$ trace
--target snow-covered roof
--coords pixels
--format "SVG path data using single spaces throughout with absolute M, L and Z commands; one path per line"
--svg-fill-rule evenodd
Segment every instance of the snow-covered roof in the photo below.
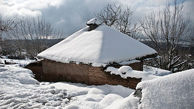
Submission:
M 155 79 L 141 82 L 138 84 L 136 88 L 138 89 L 142 89 L 142 94 L 141 103 L 139 106 L 140 109 L 193 109 L 194 107 L 194 69 L 192 69 L 190 70 L 184 71 L 173 74 L 167 75 L 168 76 L 159 77 Z
M 67 38 L 51 47 L 37 55 L 41 57 L 51 60 L 60 62 L 65 63 L 71 62 L 71 61 L 87 63 L 100 63 L 107 64 L 113 62 L 120 62 L 134 59 L 138 57 L 143 57 L 143 56 L 155 54 L 156 52 L 155 50 L 140 42 L 116 30 L 103 24 L 93 30 L 89 31 L 88 32 L 89 26 L 87 26 L 84 28 L 73 34 Z

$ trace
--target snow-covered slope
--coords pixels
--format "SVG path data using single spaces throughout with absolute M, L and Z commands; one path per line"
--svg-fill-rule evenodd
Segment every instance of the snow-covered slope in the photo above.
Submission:
M 85 28 L 77 32 L 70 36 L 66 39 L 62 41 L 37 55 L 41 57 L 48 59 L 65 63 L 67 63 L 71 61 L 87 63 L 97 63 L 104 64 L 112 62 L 119 62 L 133 59 L 144 56 L 149 55 L 156 53 L 156 51 L 155 50 L 140 42 L 109 27 L 105 25 L 100 25 L 99 27 L 94 30 L 91 31 L 87 31 L 88 27 Z
M 139 105 L 139 109 L 193 109 L 194 107 L 194 69 L 189 70 L 185 71 L 184 71 L 173 74 L 172 74 L 158 78 L 151 80 L 142 82 L 137 85 L 137 89 L 141 88 L 142 89 L 142 93 L 141 104 Z

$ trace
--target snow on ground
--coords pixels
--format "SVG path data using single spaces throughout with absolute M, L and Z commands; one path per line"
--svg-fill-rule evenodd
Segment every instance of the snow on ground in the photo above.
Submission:
M 57 82 L 53 83 L 45 82 L 39 82 L 33 78 L 33 74 L 30 70 L 20 67 L 22 63 L 18 63 L 20 64 L 8 65 L 0 64 L 0 109 L 15 108 L 36 108 L 51 109 L 55 108 L 62 109 L 60 108 L 71 109 L 135 109 L 139 108 L 148 109 L 158 109 L 163 108 L 180 109 L 185 108 L 190 109 L 194 108 L 194 69 L 164 76 L 161 76 L 164 72 L 168 72 L 167 71 L 150 67 L 146 67 L 143 72 L 148 74 L 142 74 L 142 72 L 133 70 L 130 67 L 124 66 L 118 69 L 114 68 L 108 68 L 115 72 L 121 74 L 128 73 L 135 77 L 142 76 L 153 80 L 144 81 L 138 84 L 137 89 L 140 88 L 142 89 L 142 93 L 141 104 L 139 104 L 140 98 L 133 96 L 134 90 L 118 85 L 117 86 L 109 85 L 90 86 L 82 84 L 77 83 Z M 156 69 L 158 73 L 153 73 Z M 150 78 L 149 78 L 151 74 L 155 74 Z M 159 74 L 160 76 L 155 76 Z
M 194 109 L 194 69 L 189 70 L 185 71 L 184 71 L 173 74 L 172 74 L 158 78 L 151 80 L 142 82 L 137 85 L 137 89 L 142 89 L 142 93 L 141 104 L 139 105 L 139 109 Z
M 60 105 L 64 105 L 69 101 L 66 95 L 66 90 L 60 90 L 56 89 L 53 87 L 42 87 L 45 85 L 42 85 L 36 80 L 32 78 L 32 72 L 29 70 L 22 68 L 21 68 L 16 65 L 7 65 L 3 67 L 0 67 L 0 87 L 1 85 L 0 94 L 0 108 L 2 109 L 15 108 L 25 108 L 23 109 L 29 108 L 33 108 L 56 107 Z
M 1 109 L 14 108 L 50 108 L 48 109 L 56 108 L 61 109 L 59 108 L 76 109 L 101 109 L 105 108 L 110 109 L 128 109 L 129 107 L 133 109 L 137 108 L 138 99 L 131 94 L 135 91 L 133 90 L 119 85 L 117 86 L 107 85 L 93 86 L 89 86 L 82 84 L 73 83 L 59 82 L 53 83 L 43 82 L 39 82 L 33 78 L 32 71 L 22 68 L 18 65 L 5 65 L 1 64 L 0 67 L 0 107 Z
M 124 109 L 121 107 L 129 108 L 129 106 L 132 108 L 137 108 L 137 104 L 139 99 L 135 97 L 133 97 L 132 92 L 133 94 L 134 90 L 120 86 L 105 85 L 95 86 L 87 86 L 82 84 L 62 83 L 53 83 L 55 84 L 51 84 L 51 86 L 54 86 L 59 89 L 64 89 L 64 87 L 67 91 L 68 95 L 72 97 L 71 101 L 72 102 L 68 104 L 66 108 L 69 109 L 110 109 Z M 125 104 L 126 101 L 129 101 L 128 104 Z M 131 101 L 127 100 L 130 99 L 131 99 Z M 116 105 L 117 107 L 117 108 L 115 107 Z
M 5 64 L 3 63 L 7 62 L 11 64 L 17 64 L 23 67 L 26 65 L 28 65 L 30 63 L 35 62 L 35 60 L 25 59 L 26 60 L 12 59 L 8 59 L 8 58 L 4 56 L 3 58 L 0 58 L 0 63 Z

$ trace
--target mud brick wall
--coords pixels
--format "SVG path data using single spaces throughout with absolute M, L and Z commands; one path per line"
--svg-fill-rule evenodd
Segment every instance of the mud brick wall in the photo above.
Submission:
M 137 62 L 129 64 L 122 64 L 128 66 L 129 66 L 134 70 L 143 71 L 143 61 L 138 61 L 140 62 Z M 112 66 L 116 68 L 121 68 L 119 67 L 123 66 L 117 63 L 113 63 L 107 66 Z
M 96 67 L 90 67 L 89 70 L 89 75 L 88 73 L 89 79 L 89 84 L 98 85 L 108 84 L 113 85 L 120 85 L 131 88 L 135 89 L 137 84 L 141 81 L 141 78 L 131 78 L 129 77 L 125 79 L 122 78 L 118 75 L 112 75 L 108 72 L 104 72 L 102 69 L 104 68 Z
M 93 67 L 89 65 L 85 64 L 66 63 L 62 63 L 49 60 L 44 60 L 40 63 L 36 63 L 28 65 L 27 68 L 31 69 L 35 74 L 36 79 L 39 79 L 39 81 L 47 81 L 52 82 L 61 81 L 65 81 L 77 83 L 82 83 L 92 85 L 102 85 L 106 84 L 115 85 L 123 85 L 123 86 L 135 89 L 136 85 L 142 80 L 139 78 L 131 78 L 129 77 L 125 79 L 122 78 L 118 75 L 112 75 L 108 72 L 105 72 L 102 67 Z M 137 63 L 138 64 L 133 64 L 134 66 L 137 65 L 142 66 Z
M 89 65 L 85 64 L 66 63 L 54 62 L 55 61 L 45 60 L 43 62 L 43 80 L 48 81 L 66 81 L 78 83 L 83 83 L 91 85 L 102 85 L 106 84 L 117 85 L 121 85 L 135 89 L 136 85 L 141 81 L 141 79 L 133 78 L 122 79 L 119 75 L 112 75 L 108 72 L 104 72 L 102 67 L 93 67 Z
M 130 67 L 134 70 L 144 71 L 143 70 L 143 61 L 139 62 L 129 64 Z
M 24 67 L 28 69 L 29 69 L 34 73 L 35 77 L 38 81 L 42 81 L 42 75 L 41 74 L 43 73 L 42 66 L 42 62 L 40 61 L 32 63 L 31 63 Z
M 79 83 L 83 83 L 88 84 L 88 71 L 89 67 L 88 65 L 71 63 L 64 63 L 56 62 L 48 60 L 45 60 L 41 63 L 43 63 L 43 80 L 46 81 L 66 81 Z

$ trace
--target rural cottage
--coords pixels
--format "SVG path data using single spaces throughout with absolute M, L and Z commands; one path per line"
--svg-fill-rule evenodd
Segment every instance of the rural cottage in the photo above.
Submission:
M 94 85 L 109 84 L 117 85 L 121 85 L 132 88 L 135 88 L 137 83 L 141 81 L 141 78 L 128 78 L 124 79 L 117 75 L 112 75 L 108 72 L 103 71 L 108 67 L 111 66 L 118 68 L 123 65 L 131 66 L 135 70 L 143 70 L 143 59 L 153 57 L 157 55 L 157 52 L 153 49 L 142 43 L 114 29 L 103 24 L 98 24 L 96 19 L 91 19 L 93 20 L 88 21 L 86 27 L 71 35 L 62 41 L 47 49 L 39 54 L 37 55 L 43 59 L 41 62 L 32 64 L 26 67 L 29 68 L 38 75 L 38 78 L 43 81 L 65 81 L 76 82 Z

